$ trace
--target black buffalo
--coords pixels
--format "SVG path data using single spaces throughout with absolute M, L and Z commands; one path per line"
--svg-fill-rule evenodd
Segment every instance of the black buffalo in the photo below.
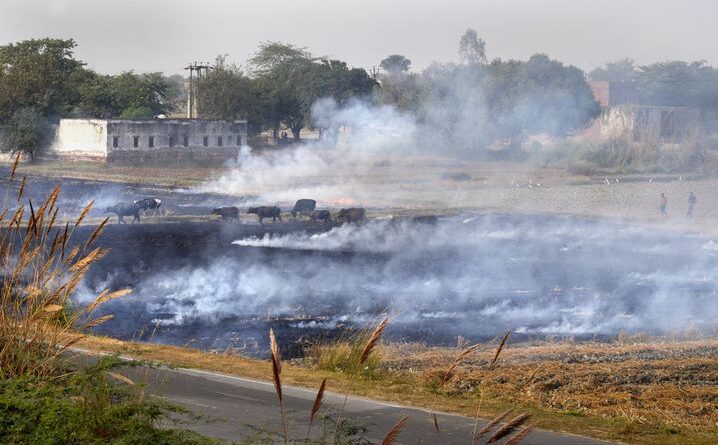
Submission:
M 162 202 L 159 198 L 142 198 L 144 199 L 132 201 L 142 210 L 156 210 L 161 206 Z
M 361 208 L 350 208 L 346 209 L 341 209 L 338 213 L 336 217 L 336 221 L 340 223 L 356 223 L 363 222 L 366 218 L 365 213 L 365 209 Z
M 250 207 L 247 213 L 251 214 L 255 214 L 258 216 L 260 224 L 263 224 L 263 218 L 272 218 L 275 223 L 278 218 L 280 222 L 282 221 L 280 208 L 276 206 L 261 206 L 259 207 Z
M 112 206 L 106 208 L 105 213 L 115 213 L 119 219 L 119 223 L 125 223 L 123 218 L 126 216 L 133 216 L 132 224 L 136 221 L 140 224 L 140 207 L 134 203 L 119 203 Z
M 320 220 L 327 224 L 331 223 L 332 220 L 330 211 L 326 210 L 315 210 L 311 212 L 310 216 L 310 220 L 313 221 L 318 221 Z
M 296 202 L 291 212 L 293 218 L 296 218 L 298 214 L 306 216 L 310 216 L 313 211 L 315 210 L 316 206 L 316 200 L 310 199 L 300 199 L 296 201 Z
M 216 208 L 211 211 L 211 215 L 217 215 L 221 216 L 223 220 L 234 219 L 239 221 L 239 208 L 232 206 L 228 207 L 224 207 Z

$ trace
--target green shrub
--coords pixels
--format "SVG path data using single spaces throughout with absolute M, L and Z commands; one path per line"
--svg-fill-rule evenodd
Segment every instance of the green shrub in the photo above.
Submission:
M 308 354 L 314 361 L 318 369 L 333 372 L 339 372 L 351 375 L 361 376 L 373 378 L 377 376 L 379 372 L 379 365 L 381 361 L 381 355 L 380 351 L 375 351 L 369 356 L 364 364 L 360 366 L 360 358 L 366 344 L 372 333 L 372 330 L 359 330 L 359 331 L 347 333 L 338 339 L 326 342 L 316 344 L 309 348 Z
M 68 444 L 161 445 L 165 444 L 194 445 L 219 443 L 188 431 L 158 428 L 157 423 L 167 411 L 167 407 L 143 399 L 138 392 L 138 387 L 112 383 L 107 376 L 108 368 L 114 365 L 105 361 L 88 369 L 69 373 L 55 379 L 43 380 L 33 377 L 0 380 L 0 444 L 26 444 L 61 445 Z

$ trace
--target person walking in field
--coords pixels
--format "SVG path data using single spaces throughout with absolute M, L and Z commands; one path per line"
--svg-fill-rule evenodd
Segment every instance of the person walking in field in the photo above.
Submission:
M 697 199 L 694 193 L 695 192 L 690 192 L 690 194 L 688 200 L 688 206 L 687 217 L 689 218 L 693 218 L 693 215 L 696 203 L 697 203 Z
M 667 210 L 666 212 L 668 201 L 668 200 L 665 194 L 666 193 L 661 193 L 660 206 L 661 215 L 664 217 L 668 216 L 667 215 Z

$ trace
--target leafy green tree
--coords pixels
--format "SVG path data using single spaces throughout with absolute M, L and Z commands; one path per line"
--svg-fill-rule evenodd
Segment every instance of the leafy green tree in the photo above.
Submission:
M 82 69 L 82 63 L 73 58 L 73 51 L 76 45 L 74 40 L 51 39 L 47 38 L 29 40 L 0 46 L 0 123 L 7 120 L 20 110 L 29 107 L 44 116 L 61 115 L 67 111 L 73 96 L 70 80 L 75 72 Z
M 106 118 L 118 117 L 124 111 L 117 102 L 112 85 L 112 77 L 100 75 L 92 71 L 86 70 L 76 72 L 72 79 L 77 97 L 70 115 L 74 117 L 83 117 Z
M 7 127 L 8 129 L 7 134 L 9 147 L 11 151 L 27 152 L 34 160 L 37 151 L 48 138 L 50 130 L 46 118 L 31 108 L 24 108 L 15 112 L 9 120 Z
M 308 109 L 304 109 L 301 95 L 313 63 L 316 59 L 304 48 L 299 48 L 293 45 L 279 42 L 263 42 L 256 53 L 250 60 L 251 71 L 257 82 L 258 90 L 263 101 L 267 107 L 264 116 L 268 125 L 273 131 L 273 137 L 277 141 L 281 124 L 284 123 L 291 128 L 297 139 L 299 131 L 306 125 L 309 116 Z
M 272 129 L 276 140 L 282 123 L 291 129 L 295 140 L 299 140 L 302 128 L 313 125 L 311 121 L 311 107 L 320 98 L 331 97 L 341 104 L 351 97 L 369 95 L 376 84 L 364 69 L 349 68 L 345 62 L 315 57 L 308 50 L 279 42 L 264 42 L 250 62 L 252 74 L 256 82 L 256 90 L 264 106 L 264 120 L 268 127 Z
M 159 73 L 154 73 L 136 74 L 131 71 L 110 78 L 110 88 L 115 99 L 117 108 L 122 110 L 120 114 L 121 115 L 128 111 L 145 109 L 148 113 L 143 117 L 152 117 L 156 115 L 169 113 L 173 108 L 169 95 L 169 86 L 165 78 Z
M 78 103 L 73 112 L 77 116 L 104 118 L 151 118 L 156 115 L 169 113 L 175 109 L 177 101 L 177 93 L 173 92 L 170 81 L 159 73 L 137 74 L 129 71 L 116 76 L 105 76 L 87 71 L 78 75 L 77 85 Z
M 380 68 L 390 75 L 400 73 L 406 73 L 410 70 L 411 61 L 407 58 L 401 55 L 394 54 L 387 57 L 380 62 Z
M 636 75 L 640 100 L 642 104 L 648 105 L 697 108 L 704 110 L 718 111 L 718 71 L 704 62 L 698 62 L 668 61 L 640 67 L 640 72 Z
M 232 120 L 239 119 L 248 119 L 250 128 L 260 131 L 262 124 L 262 111 L 255 82 L 244 74 L 240 68 L 233 64 L 228 63 L 225 56 L 218 56 L 212 68 L 205 76 L 197 80 L 197 85 L 199 102 L 198 107 L 202 116 L 207 118 Z
M 400 110 L 405 111 L 416 110 L 418 107 L 417 102 L 420 92 L 418 85 L 418 75 L 408 72 L 412 62 L 404 56 L 395 54 L 387 57 L 380 62 L 380 66 L 383 72 L 379 74 L 379 80 L 380 88 L 377 90 L 376 97 L 377 102 L 394 106 Z

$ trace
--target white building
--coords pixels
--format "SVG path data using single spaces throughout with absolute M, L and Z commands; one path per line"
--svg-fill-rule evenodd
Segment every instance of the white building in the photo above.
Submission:
M 235 121 L 184 119 L 123 120 L 119 119 L 62 119 L 57 127 L 54 141 L 41 155 L 45 157 L 95 160 L 105 162 L 135 162 L 158 161 L 175 159 L 221 161 L 237 157 L 240 147 L 247 144 L 247 121 Z

